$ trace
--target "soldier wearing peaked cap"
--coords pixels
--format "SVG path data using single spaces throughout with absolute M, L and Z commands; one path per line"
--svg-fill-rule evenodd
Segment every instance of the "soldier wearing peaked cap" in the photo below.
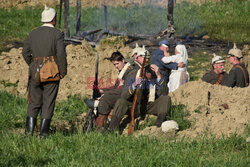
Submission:
M 225 67 L 225 61 L 222 57 L 215 54 L 214 53 L 214 57 L 212 59 L 212 70 L 204 74 L 204 77 L 203 75 L 202 80 L 208 83 L 219 85 L 226 85 L 228 81 L 228 74 L 223 71 Z
M 115 104 L 110 124 L 109 129 L 112 132 L 119 130 L 120 123 L 125 114 L 130 115 L 130 110 L 132 106 L 133 99 L 136 91 L 136 86 L 139 90 L 137 98 L 135 111 L 134 113 L 135 117 L 142 116 L 146 114 L 152 114 L 157 116 L 156 126 L 160 127 L 162 123 L 166 118 L 166 116 L 170 109 L 171 101 L 170 97 L 166 95 L 168 91 L 167 85 L 164 79 L 160 73 L 159 68 L 155 65 L 147 66 L 145 69 L 145 73 L 146 79 L 141 79 L 137 80 L 140 74 L 141 66 L 143 63 L 145 55 L 146 53 L 146 61 L 147 63 L 149 58 L 148 51 L 143 47 L 141 48 L 137 46 L 133 51 L 134 65 L 134 69 L 129 73 L 124 86 L 121 97 Z
M 231 49 L 230 49 L 227 57 L 228 57 L 230 63 L 234 65 L 233 66 L 229 73 L 229 80 L 227 86 L 232 87 L 247 87 L 249 84 L 249 74 L 246 68 L 244 63 L 240 63 L 241 58 L 243 58 L 241 50 L 236 47 L 236 44 L 233 45 L 235 46 Z
M 41 22 L 44 23 L 42 26 L 32 31 L 27 38 L 24 44 L 22 54 L 24 59 L 29 67 L 29 85 L 28 87 L 30 100 L 29 101 L 27 112 L 26 127 L 25 133 L 32 135 L 36 124 L 38 114 L 41 111 L 40 137 L 46 137 L 49 132 L 50 123 L 53 115 L 55 104 L 59 86 L 59 79 L 62 79 L 67 73 L 67 66 L 66 53 L 64 43 L 64 34 L 59 30 L 55 28 L 56 22 L 56 11 L 52 8 L 48 8 L 46 5 L 42 15 Z M 39 72 L 46 61 L 55 62 L 53 67 L 55 67 L 57 75 L 57 81 L 42 82 L 40 77 L 42 73 Z M 47 72 L 52 70 L 51 68 L 47 68 Z
M 125 59 L 122 54 L 118 51 L 117 52 L 113 52 L 110 58 L 107 58 L 116 68 L 119 72 L 119 73 L 115 82 L 115 85 L 110 87 L 104 88 L 100 88 L 100 93 L 101 91 L 102 95 L 98 100 L 91 100 L 85 99 L 85 103 L 86 103 L 88 107 L 92 108 L 97 107 L 98 111 L 98 116 L 96 119 L 96 123 L 98 130 L 102 131 L 107 121 L 107 118 L 111 110 L 114 106 L 116 102 L 121 96 L 124 84 L 124 80 L 126 79 L 128 74 L 133 68 L 129 62 L 125 62 Z
M 163 57 L 169 55 L 169 41 L 165 39 L 159 42 L 159 48 L 155 51 L 153 53 L 151 59 L 151 64 L 154 64 L 159 67 L 161 73 L 165 79 L 168 84 L 169 78 L 169 77 L 171 70 L 177 70 L 179 66 L 180 67 L 185 67 L 185 64 L 183 62 L 177 63 L 173 62 L 169 63 L 164 63 L 162 60 Z

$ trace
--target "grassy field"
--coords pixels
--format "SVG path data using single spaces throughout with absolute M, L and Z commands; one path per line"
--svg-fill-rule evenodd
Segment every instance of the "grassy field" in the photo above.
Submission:
M 0 100 L 1 104 L 0 109 L 0 166 L 210 166 L 247 166 L 249 163 L 248 157 L 249 149 L 249 144 L 245 142 L 245 137 L 241 137 L 234 135 L 226 139 L 213 139 L 202 138 L 194 140 L 182 139 L 177 140 L 173 139 L 167 142 L 163 140 L 158 140 L 147 137 L 141 137 L 137 138 L 126 136 L 119 136 L 107 134 L 103 135 L 93 132 L 87 135 L 83 134 L 80 128 L 76 128 L 74 132 L 68 133 L 58 130 L 46 139 L 40 140 L 36 135 L 33 137 L 24 137 L 24 131 L 19 131 L 24 128 L 26 114 L 27 102 L 24 98 L 4 92 L 0 92 Z M 85 106 L 79 96 L 71 96 L 68 100 L 56 105 L 55 115 L 53 118 L 53 123 L 64 120 L 74 121 L 77 115 L 87 111 Z M 183 116 L 187 114 L 181 113 L 170 116 L 180 122 L 184 123 L 183 128 L 187 127 L 188 122 L 183 122 Z M 177 106 L 180 110 L 184 110 L 183 106 Z
M 214 39 L 218 39 L 226 41 L 234 42 L 234 41 L 242 43 L 250 42 L 249 33 L 250 26 L 249 9 L 250 1 L 240 0 L 229 0 L 221 2 L 213 3 L 207 2 L 199 6 L 188 2 L 179 3 L 175 6 L 174 17 L 177 35 L 188 36 L 198 35 L 199 36 L 206 34 L 210 35 Z M 140 33 L 149 34 L 156 33 L 165 28 L 167 24 L 166 9 L 156 6 L 148 5 L 141 7 L 134 5 L 135 6 L 121 7 L 108 7 L 108 28 L 119 32 Z M 22 10 L 12 9 L 8 10 L 4 9 L 0 9 L 0 37 L 1 41 L 23 41 L 31 30 L 41 25 L 40 20 L 40 15 L 43 9 L 38 7 L 36 8 L 26 8 Z M 82 10 L 81 31 L 101 28 L 104 28 L 104 16 L 103 9 L 95 7 L 96 8 L 83 8 Z M 71 30 L 71 34 L 75 35 L 75 8 L 71 6 L 70 10 Z

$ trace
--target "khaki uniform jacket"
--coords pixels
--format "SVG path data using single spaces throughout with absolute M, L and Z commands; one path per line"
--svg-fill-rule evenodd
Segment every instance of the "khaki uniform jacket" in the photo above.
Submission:
M 137 71 L 141 69 L 140 68 L 139 65 L 135 64 L 133 65 L 134 69 L 129 73 L 125 82 L 124 88 L 122 92 L 121 98 L 125 99 L 130 102 L 133 102 L 134 95 L 136 90 L 135 89 L 132 85 L 135 82 Z M 137 98 L 137 111 L 141 113 L 146 111 L 146 109 L 148 102 L 149 91 L 147 82 L 145 81 L 139 86 L 139 90 Z M 164 78 L 163 78 L 159 80 L 160 81 L 154 80 L 155 86 L 156 84 L 155 99 L 156 99 L 163 95 L 168 95 L 168 89 L 167 84 Z
M 32 72 L 35 68 L 35 63 L 33 63 L 32 59 L 38 57 L 44 57 L 55 56 L 55 60 L 58 66 L 59 70 L 61 76 L 65 76 L 67 73 L 67 64 L 65 47 L 64 42 L 64 33 L 57 29 L 53 27 L 43 26 L 40 27 L 32 31 L 27 38 L 24 44 L 22 55 L 23 55 L 24 59 L 29 66 L 30 68 L 30 72 Z M 42 60 L 39 60 L 38 64 L 40 64 Z
M 239 64 L 243 69 L 245 73 L 246 77 L 246 79 L 245 77 L 242 70 L 238 67 L 237 68 L 235 64 L 231 70 L 230 69 L 229 76 L 229 80 L 227 84 L 227 86 L 232 87 L 246 87 L 245 79 L 249 84 L 249 74 L 244 64 Z
M 208 72 L 203 75 L 202 80 L 203 81 L 204 81 L 211 84 L 216 84 L 216 83 L 219 79 L 220 74 L 217 74 L 212 70 Z M 221 79 L 220 85 L 227 85 L 228 83 L 229 77 L 227 73 L 223 72 L 222 75 L 223 73 L 222 81 Z
M 121 87 L 119 79 L 116 79 L 114 86 L 109 87 L 105 88 L 102 88 L 102 90 L 103 90 L 105 94 L 117 94 L 121 95 L 123 87 L 125 86 L 123 84 Z M 123 80 L 125 81 L 129 73 L 133 70 L 133 66 L 130 65 L 127 69 L 122 78 L 122 80 Z

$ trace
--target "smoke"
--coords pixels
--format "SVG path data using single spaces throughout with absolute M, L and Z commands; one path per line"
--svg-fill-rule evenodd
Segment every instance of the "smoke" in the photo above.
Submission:
M 119 6 L 113 6 L 107 2 L 107 18 L 105 23 L 105 13 L 104 6 L 83 8 L 82 9 L 81 25 L 80 30 L 84 31 L 101 29 L 106 30 L 105 24 L 108 30 L 119 33 L 138 34 L 150 35 L 157 34 L 158 32 L 167 28 L 167 14 L 168 12 L 166 7 L 167 5 L 167 0 L 140 0 L 144 3 L 137 4 L 138 0 L 124 0 L 127 5 Z M 196 9 L 197 5 L 193 5 L 185 2 L 175 5 L 174 12 L 174 19 L 176 31 L 178 35 L 187 36 L 195 34 L 202 34 L 202 22 L 200 19 Z M 71 7 L 70 14 L 71 34 L 75 35 L 76 15 L 76 7 Z

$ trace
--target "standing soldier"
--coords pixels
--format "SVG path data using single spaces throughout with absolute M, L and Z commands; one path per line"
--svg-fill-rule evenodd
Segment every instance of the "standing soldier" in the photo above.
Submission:
M 225 67 L 225 61 L 222 57 L 215 54 L 214 53 L 214 57 L 212 59 L 212 70 L 208 72 L 203 75 L 202 80 L 208 83 L 219 85 L 227 85 L 228 79 L 228 74 L 223 71 Z
M 229 73 L 229 81 L 227 85 L 227 86 L 232 87 L 247 87 L 249 84 L 249 74 L 246 68 L 244 63 L 240 63 L 241 58 L 243 58 L 241 50 L 236 47 L 236 44 L 234 44 L 234 48 L 229 50 L 228 56 L 229 60 L 230 63 L 234 65 L 233 66 Z
M 38 114 L 41 109 L 41 112 L 40 137 L 44 137 L 48 136 L 51 119 L 53 115 L 55 103 L 58 91 L 60 79 L 62 79 L 67 73 L 67 64 L 65 48 L 64 43 L 64 33 L 59 30 L 55 28 L 56 22 L 56 11 L 52 8 L 48 8 L 46 5 L 42 15 L 41 22 L 45 23 L 40 27 L 32 31 L 27 38 L 24 44 L 22 55 L 23 55 L 24 59 L 29 66 L 29 84 L 28 88 L 29 92 L 28 108 L 27 111 L 26 128 L 25 133 L 33 135 L 34 128 L 36 124 Z M 58 77 L 57 81 L 42 82 L 39 84 L 40 78 L 36 76 L 41 76 L 38 69 L 41 69 L 47 59 L 55 61 L 58 67 L 57 70 Z M 48 69 L 51 70 L 51 68 Z

